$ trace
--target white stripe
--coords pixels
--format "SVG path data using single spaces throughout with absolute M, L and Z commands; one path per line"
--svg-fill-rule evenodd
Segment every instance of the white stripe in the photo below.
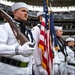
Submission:
M 45 29 L 45 27 L 41 25 L 41 30 L 44 31 Z
M 40 35 L 40 38 L 43 42 L 44 40 L 44 36 L 42 35 Z
M 48 59 L 48 55 L 47 51 L 45 51 L 44 56 L 47 60 Z

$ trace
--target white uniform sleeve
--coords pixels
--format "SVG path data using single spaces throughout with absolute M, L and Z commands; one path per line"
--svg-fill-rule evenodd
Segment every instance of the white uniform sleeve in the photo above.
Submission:
M 8 38 L 12 35 L 8 36 L 9 34 L 10 31 L 11 33 L 11 28 L 10 27 L 7 23 L 3 25 L 0 25 L 0 55 L 14 55 L 15 53 L 15 46 L 11 44 L 13 43 L 9 44 L 11 43 L 8 43 L 12 41 Z M 13 40 L 13 36 L 11 39 Z
M 35 46 L 34 57 L 36 65 L 42 64 L 41 63 L 41 53 L 42 55 L 41 51 L 41 49 L 40 51 L 38 47 L 39 37 L 40 31 L 39 27 L 35 26 L 32 30 L 33 37 L 35 41 Z
M 1 44 L 0 47 L 0 55 L 15 55 L 15 48 L 12 46 L 8 46 L 4 44 Z
M 67 45 L 66 49 L 68 54 L 67 59 L 68 62 L 71 63 L 75 63 L 74 57 L 74 53 Z
M 74 59 L 74 53 L 68 46 L 66 47 L 68 55 L 69 56 L 73 59 Z

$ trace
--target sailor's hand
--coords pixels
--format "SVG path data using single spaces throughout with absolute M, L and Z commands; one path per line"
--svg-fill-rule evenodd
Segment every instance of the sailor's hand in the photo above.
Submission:
M 38 66 L 38 69 L 41 75 L 48 75 L 47 71 L 41 66 Z
M 20 46 L 19 47 L 17 51 L 17 53 L 22 55 L 26 57 L 27 57 L 33 54 L 34 50 L 34 47 L 30 47 L 29 45 L 33 45 L 34 44 L 30 42 L 26 42 L 24 45 Z

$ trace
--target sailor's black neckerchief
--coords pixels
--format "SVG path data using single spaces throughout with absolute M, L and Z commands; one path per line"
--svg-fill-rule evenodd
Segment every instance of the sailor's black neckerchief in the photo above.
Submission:
M 15 21 L 19 23 L 20 29 L 23 34 L 29 39 L 28 36 L 28 32 L 26 26 L 25 27 L 24 22 L 22 22 L 16 19 L 14 19 Z
M 60 39 L 62 38 L 57 37 L 57 39 L 60 50 L 61 51 L 65 54 L 64 51 L 64 42 Z
M 66 49 L 66 46 L 64 42 L 61 38 L 57 37 L 58 44 L 60 49 L 59 48 L 58 53 L 60 51 L 64 54 L 65 58 L 65 62 L 66 60 L 67 55 L 68 56 Z

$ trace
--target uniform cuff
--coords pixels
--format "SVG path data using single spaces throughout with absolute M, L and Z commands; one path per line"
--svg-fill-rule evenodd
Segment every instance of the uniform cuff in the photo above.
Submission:
M 15 47 L 15 54 L 18 55 L 19 55 L 19 48 L 18 50 L 19 46 L 19 45 Z

